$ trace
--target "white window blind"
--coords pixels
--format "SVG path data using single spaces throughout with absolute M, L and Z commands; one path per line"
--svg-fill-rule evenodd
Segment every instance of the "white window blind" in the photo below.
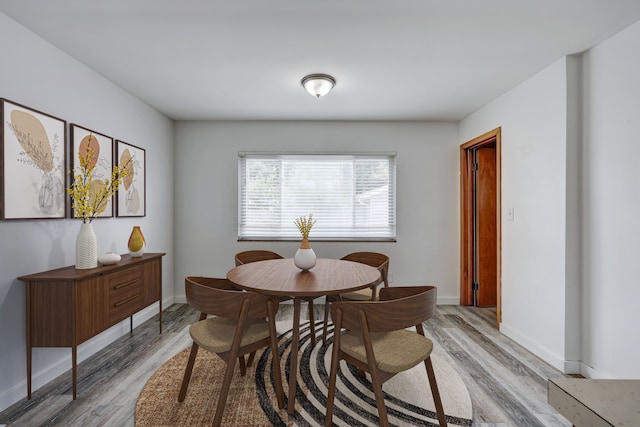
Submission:
M 395 153 L 369 154 L 313 154 L 239 153 L 239 209 L 238 232 L 239 240 L 300 240 L 300 235 L 294 223 L 295 218 L 312 214 L 317 221 L 310 234 L 310 240 L 357 240 L 394 241 L 396 236 L 395 193 Z

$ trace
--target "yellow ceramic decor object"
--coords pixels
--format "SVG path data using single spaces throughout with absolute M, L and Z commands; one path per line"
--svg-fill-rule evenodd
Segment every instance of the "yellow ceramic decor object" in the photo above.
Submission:
M 138 257 L 143 255 L 146 243 L 143 235 L 139 226 L 134 226 L 128 242 L 128 247 L 130 254 L 134 257 Z

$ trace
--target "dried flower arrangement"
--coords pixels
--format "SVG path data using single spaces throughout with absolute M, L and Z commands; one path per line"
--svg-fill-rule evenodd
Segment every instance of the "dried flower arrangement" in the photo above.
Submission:
M 95 175 L 95 169 L 98 159 L 97 151 L 92 146 L 92 137 L 95 141 L 95 137 L 90 135 L 87 141 L 82 143 L 78 154 L 79 164 L 79 168 L 74 170 L 73 179 L 71 185 L 67 190 L 71 197 L 72 209 L 76 218 L 80 218 L 83 223 L 89 223 L 95 218 L 105 211 L 109 199 L 115 194 L 123 178 L 130 174 L 127 164 L 120 166 L 115 166 L 110 179 L 98 179 Z
M 303 216 L 294 220 L 294 222 L 301 234 L 303 239 L 308 239 L 310 230 L 316 222 L 318 220 L 313 220 L 312 215 L 313 214 L 309 214 L 308 218 Z

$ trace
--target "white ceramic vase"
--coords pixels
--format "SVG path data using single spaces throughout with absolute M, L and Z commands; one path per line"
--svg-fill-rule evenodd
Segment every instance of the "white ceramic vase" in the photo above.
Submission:
M 76 241 L 76 258 L 75 269 L 89 269 L 97 267 L 97 242 L 96 235 L 93 229 L 91 221 L 87 223 L 82 223 Z
M 316 256 L 312 248 L 308 248 L 306 249 L 302 248 L 298 248 L 294 257 L 294 264 L 299 268 L 304 271 L 308 270 L 314 267 L 316 263 Z

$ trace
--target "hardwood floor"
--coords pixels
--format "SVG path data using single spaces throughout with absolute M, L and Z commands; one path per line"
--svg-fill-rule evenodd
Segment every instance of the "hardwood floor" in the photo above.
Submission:
M 133 426 L 135 405 L 139 393 L 146 381 L 161 364 L 192 343 L 185 327 L 197 319 L 198 313 L 185 304 L 175 304 L 163 311 L 163 335 L 158 335 L 157 316 L 134 329 L 134 333 L 122 337 L 95 355 L 78 365 L 78 400 L 72 401 L 70 371 L 33 393 L 32 400 L 23 399 L 0 414 L 0 425 L 25 426 L 55 425 L 76 426 Z M 435 352 L 454 366 L 469 390 L 473 403 L 474 427 L 572 426 L 547 403 L 547 379 L 564 375 L 500 333 L 495 328 L 495 310 L 455 306 L 437 306 L 435 317 L 425 324 L 425 331 L 435 343 Z M 277 320 L 286 320 L 292 318 L 292 305 L 282 305 Z M 316 319 L 322 319 L 324 305 L 316 305 Z M 307 310 L 302 310 L 303 319 Z

